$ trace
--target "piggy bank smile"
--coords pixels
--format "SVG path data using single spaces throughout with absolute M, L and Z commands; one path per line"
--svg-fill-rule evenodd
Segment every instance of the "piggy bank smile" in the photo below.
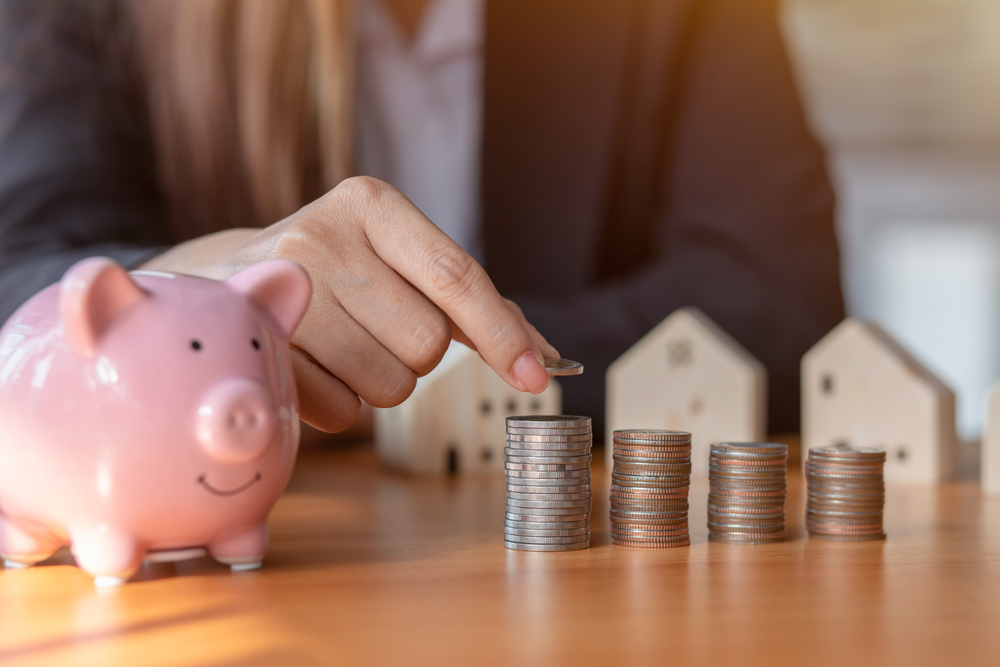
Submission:
M 254 477 L 245 483 L 235 488 L 226 490 L 217 488 L 213 486 L 208 482 L 205 473 L 199 476 L 196 482 L 201 485 L 209 492 L 218 496 L 234 496 L 248 489 L 261 480 L 262 476 L 260 472 L 257 472 Z

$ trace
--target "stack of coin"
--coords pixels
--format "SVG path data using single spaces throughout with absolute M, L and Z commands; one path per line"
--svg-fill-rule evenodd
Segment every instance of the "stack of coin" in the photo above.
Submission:
M 786 537 L 784 505 L 786 490 L 787 446 L 782 444 L 764 443 L 727 443 L 713 443 L 710 448 L 709 475 L 708 524 L 710 541 L 745 544 L 764 544 L 784 541 Z
M 592 430 L 590 417 L 564 416 L 523 416 L 507 418 L 506 476 L 507 504 L 505 516 L 505 547 L 524 551 L 568 551 L 589 548 L 589 522 L 592 502 L 591 467 Z
M 666 547 L 685 546 L 690 544 L 688 528 L 688 495 L 691 467 L 691 433 L 657 430 L 616 430 L 613 434 L 613 466 L 610 505 L 611 538 L 614 544 L 633 547 Z
M 886 454 L 884 450 L 873 448 L 853 448 L 843 444 L 809 449 L 806 467 L 808 489 L 806 524 L 810 536 L 834 541 L 864 541 L 885 539 L 883 524 L 884 492 L 883 470 Z

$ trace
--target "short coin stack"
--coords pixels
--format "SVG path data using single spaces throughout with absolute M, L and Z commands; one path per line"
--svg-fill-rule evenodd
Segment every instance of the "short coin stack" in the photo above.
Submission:
M 573 416 L 524 416 L 507 418 L 506 477 L 507 500 L 504 547 L 512 549 L 531 551 L 568 551 L 589 548 L 589 522 L 592 503 L 591 468 L 592 431 L 590 418 Z
M 865 541 L 885 539 L 883 524 L 884 490 L 883 470 L 887 452 L 874 448 L 852 448 L 843 444 L 809 449 L 806 470 L 808 488 L 806 525 L 810 536 L 835 541 Z
M 616 430 L 613 434 L 613 466 L 610 505 L 611 538 L 614 544 L 632 547 L 667 547 L 690 545 L 688 526 L 688 495 L 691 467 L 691 434 L 687 432 L 655 430 Z
M 764 544 L 784 541 L 786 537 L 784 505 L 786 492 L 787 446 L 773 443 L 727 443 L 713 443 L 710 448 L 709 473 L 708 525 L 710 541 L 743 544 Z

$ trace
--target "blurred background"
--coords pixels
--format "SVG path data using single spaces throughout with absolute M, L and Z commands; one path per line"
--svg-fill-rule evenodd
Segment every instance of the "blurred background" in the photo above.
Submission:
M 1000 3 L 995 0 L 784 0 L 783 28 L 812 126 L 829 151 L 831 173 L 838 196 L 838 229 L 848 314 L 877 321 L 957 392 L 959 436 L 965 440 L 978 439 L 981 433 L 985 390 L 1000 377 L 1000 58 Z

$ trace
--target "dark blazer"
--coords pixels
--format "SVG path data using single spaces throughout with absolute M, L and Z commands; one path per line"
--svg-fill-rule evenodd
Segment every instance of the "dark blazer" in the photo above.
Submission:
M 767 365 L 771 430 L 798 428 L 800 356 L 843 317 L 831 192 L 821 150 L 806 126 L 777 25 L 776 0 L 491 0 L 487 6 L 481 202 L 487 269 L 502 293 L 518 302 L 532 322 L 568 357 L 586 363 L 586 374 L 563 383 L 567 411 L 602 417 L 604 371 L 618 355 L 678 307 L 697 305 Z M 114 15 L 45 21 L 24 0 L 5 3 L 0 22 L 0 44 L 10 80 L 0 91 L 0 320 L 84 255 L 105 254 L 131 265 L 168 243 L 153 171 L 153 153 L 140 98 L 121 52 L 105 31 Z M 28 33 L 52 48 L 23 48 Z

